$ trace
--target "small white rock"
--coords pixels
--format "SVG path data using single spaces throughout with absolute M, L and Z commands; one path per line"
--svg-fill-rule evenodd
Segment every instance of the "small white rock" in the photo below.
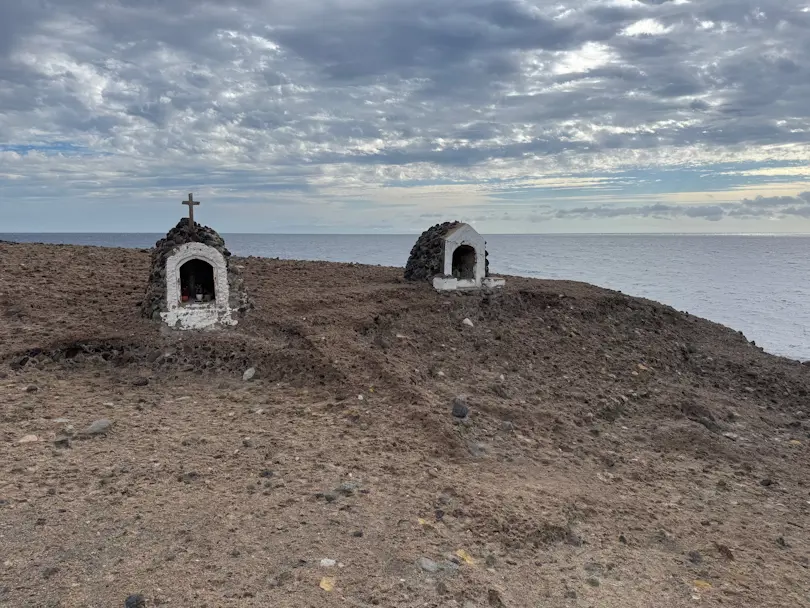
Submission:
M 252 367 L 248 369 L 243 373 L 243 381 L 248 381 L 252 380 L 256 373 L 256 369 Z
M 364 401 L 364 396 L 361 394 L 358 395 L 358 400 L 362 401 L 363 399 Z
M 320 566 L 324 568 L 330 568 L 335 566 L 336 564 L 336 560 L 325 558 L 321 560 L 320 561 Z
M 462 322 L 463 324 L 467 326 L 472 327 L 474 326 L 473 322 L 468 318 L 465 318 Z
M 36 442 L 40 441 L 36 435 L 26 435 L 19 440 L 18 443 L 23 444 Z

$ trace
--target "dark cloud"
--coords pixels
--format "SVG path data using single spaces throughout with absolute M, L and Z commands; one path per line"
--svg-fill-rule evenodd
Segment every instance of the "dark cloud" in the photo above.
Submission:
M 531 222 L 542 222 L 554 219 L 598 219 L 633 218 L 650 218 L 668 220 L 679 218 L 693 218 L 716 222 L 727 217 L 741 219 L 758 219 L 781 218 L 792 216 L 810 218 L 810 191 L 795 196 L 759 197 L 752 199 L 743 199 L 738 203 L 710 205 L 686 204 L 657 204 L 629 206 L 609 205 L 587 206 L 566 209 L 550 210 L 530 216 Z

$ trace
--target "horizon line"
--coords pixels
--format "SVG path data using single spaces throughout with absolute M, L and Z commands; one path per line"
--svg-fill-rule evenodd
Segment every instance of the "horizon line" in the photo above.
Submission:
M 483 232 L 488 236 L 781 236 L 785 237 L 794 236 L 810 236 L 810 232 L 544 232 L 528 233 L 506 232 Z M 224 231 L 219 234 L 246 236 L 411 236 L 421 234 L 421 232 L 367 232 L 363 233 L 333 232 L 234 232 Z M 16 231 L 12 232 L 0 232 L 0 236 L 33 235 L 161 235 L 162 231 L 148 232 L 86 231 L 43 231 L 39 232 Z

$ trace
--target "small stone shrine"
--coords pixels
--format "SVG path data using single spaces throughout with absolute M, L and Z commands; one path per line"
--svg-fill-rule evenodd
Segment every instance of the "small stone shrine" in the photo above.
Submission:
M 412 249 L 405 270 L 405 279 L 413 281 L 427 280 L 439 291 L 503 288 L 506 279 L 489 276 L 489 266 L 484 238 L 468 224 L 459 222 L 446 222 L 434 226 L 422 233 Z
M 229 263 L 230 254 L 221 236 L 211 228 L 195 223 L 193 209 L 198 204 L 189 193 L 189 199 L 182 203 L 189 206 L 189 217 L 182 219 L 164 238 L 157 242 L 151 254 L 151 270 L 146 295 L 142 304 L 142 315 L 155 320 L 161 320 L 173 328 L 185 330 L 213 328 L 219 326 L 235 325 L 237 321 L 234 317 L 244 313 L 250 306 L 238 268 Z

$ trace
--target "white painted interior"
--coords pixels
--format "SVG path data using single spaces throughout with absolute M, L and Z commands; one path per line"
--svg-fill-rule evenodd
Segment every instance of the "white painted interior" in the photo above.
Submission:
M 167 259 L 166 265 L 167 301 L 167 312 L 161 313 L 161 317 L 169 326 L 179 329 L 207 329 L 220 324 L 227 325 L 234 325 L 238 322 L 231 317 L 232 311 L 229 306 L 229 289 L 226 260 L 218 250 L 200 243 L 187 243 L 177 247 Z M 181 302 L 181 278 L 180 269 L 184 264 L 193 259 L 203 260 L 213 267 L 215 298 L 213 302 Z
M 494 277 L 486 277 L 486 244 L 484 238 L 468 224 L 462 224 L 443 237 L 444 241 L 444 276 L 434 277 L 432 282 L 435 289 L 442 291 L 464 290 L 486 288 L 502 288 L 505 284 L 505 279 Z M 476 256 L 473 279 L 458 279 L 452 276 L 452 269 L 453 255 L 457 248 L 463 245 L 473 247 Z

